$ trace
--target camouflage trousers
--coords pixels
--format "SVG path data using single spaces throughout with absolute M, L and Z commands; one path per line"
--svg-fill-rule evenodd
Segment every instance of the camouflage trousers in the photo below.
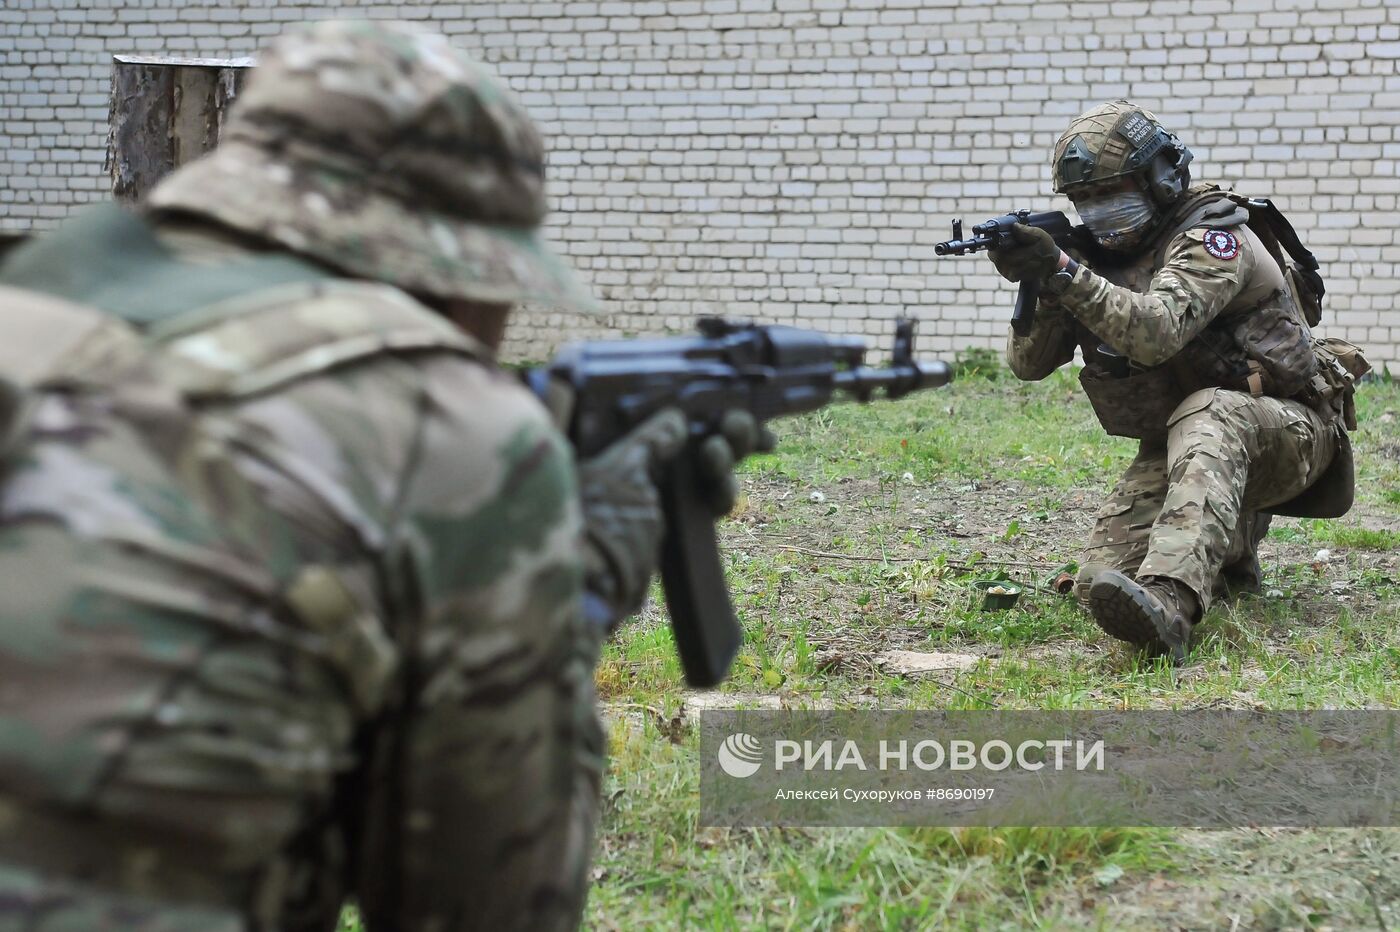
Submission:
M 1108 568 L 1133 576 L 1162 576 L 1180 581 L 1197 593 L 1203 611 L 1233 584 L 1257 585 L 1257 547 L 1267 531 L 1271 516 L 1260 512 L 1296 497 L 1324 472 L 1336 450 L 1333 430 L 1316 412 L 1301 403 L 1212 388 L 1192 393 L 1171 415 L 1166 448 L 1145 442 L 1098 514 L 1082 559 L 1075 592 L 1083 602 L 1095 575 Z

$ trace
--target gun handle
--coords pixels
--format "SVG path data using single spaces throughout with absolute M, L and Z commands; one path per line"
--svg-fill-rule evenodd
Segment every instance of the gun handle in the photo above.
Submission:
M 1020 282 L 1016 303 L 1011 320 L 1011 326 L 1014 333 L 1023 337 L 1029 334 L 1034 321 L 1039 292 L 1039 282 L 1028 278 Z
M 721 563 L 712 514 L 696 494 L 697 483 L 692 446 L 672 460 L 659 486 L 666 525 L 661 554 L 661 578 L 674 635 L 687 682 L 698 689 L 715 686 L 725 678 L 742 640 L 742 631 L 731 604 Z

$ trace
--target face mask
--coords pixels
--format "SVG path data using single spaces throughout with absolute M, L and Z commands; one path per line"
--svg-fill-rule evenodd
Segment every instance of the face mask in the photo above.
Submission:
M 1155 219 L 1156 212 L 1146 195 L 1138 191 L 1129 191 L 1075 202 L 1075 208 L 1081 219 L 1102 246 L 1109 249 L 1126 249 L 1136 244 L 1151 227 Z

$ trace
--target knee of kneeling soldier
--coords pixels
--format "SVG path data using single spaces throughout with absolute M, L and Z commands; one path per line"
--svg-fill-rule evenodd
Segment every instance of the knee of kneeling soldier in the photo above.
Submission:
M 1217 420 L 1228 416 L 1251 400 L 1251 396 L 1245 393 L 1219 388 L 1205 388 L 1193 392 L 1180 402 L 1168 419 L 1169 426 L 1174 426 L 1185 421 L 1202 417 Z
M 1169 420 L 1168 460 L 1177 458 L 1188 449 L 1204 443 L 1208 446 L 1217 445 L 1220 440 L 1237 440 L 1242 421 L 1237 413 L 1250 402 L 1251 396 L 1243 393 L 1213 388 L 1198 391 L 1190 395 L 1177 406 Z

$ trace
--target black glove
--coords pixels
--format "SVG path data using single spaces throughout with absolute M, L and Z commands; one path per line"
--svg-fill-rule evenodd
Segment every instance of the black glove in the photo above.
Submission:
M 658 561 L 659 549 L 665 528 L 657 482 L 669 458 L 682 453 L 689 432 L 681 411 L 673 408 L 659 412 L 593 458 L 580 464 L 578 471 L 585 526 L 585 577 L 590 600 L 590 615 L 610 628 L 641 608 Z M 735 462 L 758 449 L 772 449 L 772 436 L 747 411 L 728 411 L 721 419 L 718 432 L 705 438 L 694 448 L 701 487 L 698 492 L 717 519 L 732 509 L 740 487 L 732 471 Z
M 704 486 L 700 492 L 716 518 L 723 517 L 733 509 L 739 493 L 739 483 L 732 470 L 736 463 L 753 452 L 770 452 L 776 443 L 771 432 L 760 426 L 749 412 L 735 409 L 725 412 L 721 419 L 718 432 L 707 437 L 700 443 L 697 453 L 700 476 Z
M 663 464 L 683 448 L 687 433 L 684 417 L 678 409 L 664 409 L 588 461 L 581 463 L 578 472 L 585 529 L 584 563 L 586 588 L 592 597 L 603 604 L 607 618 L 597 619 L 609 627 L 641 608 L 655 567 L 665 526 L 656 481 Z M 590 614 L 598 614 L 597 606 L 590 606 Z
M 1008 228 L 1009 243 L 990 249 L 988 254 L 1000 274 L 1008 281 L 1019 282 L 1024 280 L 1041 281 L 1056 271 L 1060 261 L 1061 251 L 1051 235 L 1045 231 L 1024 223 L 1017 223 Z

